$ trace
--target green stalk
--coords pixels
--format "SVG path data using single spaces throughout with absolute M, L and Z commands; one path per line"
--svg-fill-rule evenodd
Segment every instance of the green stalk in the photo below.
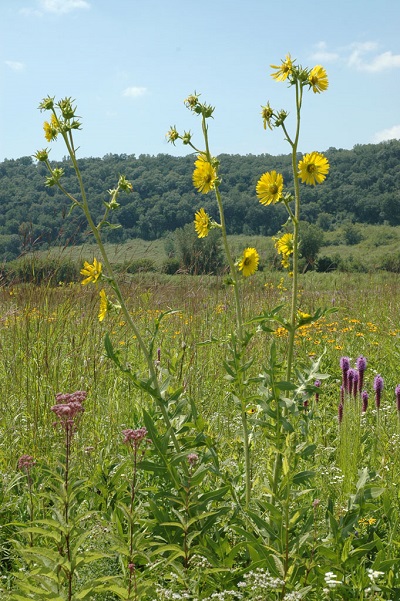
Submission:
M 227 236 L 225 217 L 221 196 L 218 188 L 216 185 L 215 193 L 219 211 L 219 215 L 223 244 L 231 275 L 235 301 L 237 330 L 240 347 L 241 358 L 242 357 L 243 345 L 244 341 L 242 307 L 240 299 L 238 279 L 238 272 L 231 254 Z M 249 505 L 251 497 L 251 464 L 249 438 L 247 416 L 245 403 L 242 397 L 243 389 L 243 374 L 239 370 L 237 387 L 238 389 L 238 397 L 241 403 L 241 417 L 243 437 L 243 448 L 245 463 L 245 493 L 246 507 Z M 202 127 L 206 148 L 207 159 L 211 162 L 211 156 L 209 148 L 208 133 L 205 116 L 203 114 L 202 119 Z
M 300 131 L 302 95 L 302 86 L 296 80 L 296 131 L 294 140 L 292 141 L 287 132 L 284 124 L 282 124 L 286 137 L 292 148 L 292 169 L 294 181 L 295 203 L 294 215 L 291 216 L 293 225 L 293 266 L 292 291 L 290 317 L 290 325 L 288 347 L 287 366 L 286 379 L 290 382 L 293 361 L 295 332 L 298 296 L 298 271 L 299 249 L 299 232 L 300 210 L 300 192 L 299 179 L 297 169 L 297 153 Z
M 166 426 L 170 433 L 176 451 L 180 452 L 180 447 L 174 432 L 166 409 L 162 401 L 161 395 L 154 363 L 145 343 L 128 310 L 119 286 L 117 282 L 100 234 L 99 229 L 94 222 L 88 205 L 86 193 L 82 178 L 76 158 L 71 133 L 69 140 L 66 134 L 62 132 L 63 137 L 73 164 L 74 169 L 78 180 L 82 201 L 80 205 L 84 213 L 97 244 L 108 274 L 112 283 L 112 287 L 120 304 L 122 312 L 126 321 L 136 337 L 139 346 L 146 360 L 152 383 L 155 393 L 153 397 L 156 401 L 161 411 Z
M 300 188 L 297 167 L 297 152 L 300 132 L 302 93 L 302 87 L 296 79 L 295 85 L 296 93 L 296 128 L 294 140 L 291 139 L 283 122 L 282 127 L 287 140 L 291 146 L 292 150 L 291 156 L 293 177 L 294 181 L 295 203 L 294 214 L 291 210 L 289 206 L 286 206 L 293 224 L 293 265 L 292 288 L 289 328 L 289 332 L 286 373 L 286 380 L 290 381 L 291 377 L 294 353 L 294 344 L 296 328 L 296 321 L 298 297 L 298 278 L 299 232 L 300 208 Z M 274 503 L 281 475 L 282 467 L 282 455 L 279 449 L 279 440 L 282 432 L 282 428 L 279 408 L 277 408 L 277 420 L 276 441 L 277 449 L 273 468 L 272 481 L 272 490 L 273 494 L 272 501 Z

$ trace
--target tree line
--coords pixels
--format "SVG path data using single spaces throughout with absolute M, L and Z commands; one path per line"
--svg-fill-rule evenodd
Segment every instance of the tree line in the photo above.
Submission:
M 193 221 L 194 212 L 202 205 L 213 218 L 218 219 L 213 195 L 202 196 L 193 189 L 192 178 L 194 156 L 176 157 L 167 154 L 145 155 L 108 154 L 102 158 L 81 158 L 79 164 L 91 207 L 95 216 L 100 217 L 104 209 L 103 202 L 109 199 L 107 190 L 115 187 L 119 174 L 125 175 L 133 184 L 134 192 L 120 197 L 121 208 L 112 215 L 113 221 L 123 227 L 104 231 L 108 242 L 121 242 L 131 238 L 156 239 Z M 400 140 L 392 140 L 378 144 L 357 145 L 351 150 L 331 148 L 325 152 L 330 164 L 330 172 L 323 186 L 302 186 L 302 220 L 315 225 L 325 231 L 333 229 L 345 221 L 359 223 L 400 225 Z M 70 202 L 58 189 L 45 187 L 44 182 L 47 173 L 43 164 L 37 163 L 30 156 L 0 162 L 0 257 L 4 261 L 15 257 L 25 251 L 57 244 L 80 244 L 87 241 L 86 224 L 82 217 L 70 209 Z M 276 234 L 286 220 L 287 213 L 281 205 L 265 207 L 259 204 L 255 194 L 255 186 L 262 173 L 274 169 L 283 174 L 286 190 L 291 191 L 291 157 L 287 155 L 234 155 L 224 154 L 220 157 L 222 182 L 220 189 L 223 196 L 229 234 L 263 235 L 268 236 Z M 63 186 L 72 193 L 80 195 L 71 162 L 66 158 L 53 164 L 64 169 Z

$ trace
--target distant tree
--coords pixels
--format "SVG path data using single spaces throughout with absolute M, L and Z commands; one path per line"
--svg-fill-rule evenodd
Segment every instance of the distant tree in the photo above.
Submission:
M 350 245 L 355 245 L 359 243 L 363 239 L 363 235 L 358 225 L 354 224 L 350 222 L 344 224 L 342 229 L 343 233 L 343 237 L 345 244 Z
M 303 259 L 305 259 L 305 264 L 304 271 L 314 267 L 319 252 L 324 242 L 324 235 L 322 230 L 318 226 L 304 222 L 300 222 L 300 254 Z
M 219 231 L 215 230 L 211 230 L 206 238 L 200 239 L 197 236 L 192 223 L 191 223 L 175 231 L 174 236 L 176 251 L 176 255 L 180 262 L 180 268 L 188 273 L 193 275 L 206 274 L 215 274 L 220 273 L 223 267 L 223 258 L 221 236 Z

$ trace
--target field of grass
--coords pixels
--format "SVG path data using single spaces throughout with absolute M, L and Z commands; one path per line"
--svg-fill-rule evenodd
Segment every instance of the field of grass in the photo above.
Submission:
M 118 313 L 98 322 L 98 289 L 74 284 L 55 287 L 25 285 L 1 288 L 0 421 L 0 595 L 2 599 L 63 599 L 69 559 L 56 551 L 65 531 L 76 538 L 76 557 L 83 557 L 76 570 L 74 599 L 108 600 L 125 599 L 400 599 L 399 457 L 400 423 L 394 388 L 400 383 L 400 277 L 392 274 L 321 274 L 310 272 L 301 277 L 300 310 L 313 314 L 320 306 L 337 310 L 296 331 L 296 407 L 287 409 L 283 438 L 270 430 L 276 424 L 274 403 L 267 400 L 272 374 L 286 385 L 279 366 L 285 362 L 287 332 L 277 323 L 255 333 L 247 349 L 252 360 L 246 373 L 249 438 L 251 442 L 252 499 L 249 507 L 244 501 L 244 461 L 241 424 L 229 376 L 229 337 L 235 317 L 231 287 L 222 278 L 139 274 L 122 284 L 131 314 L 148 343 L 158 323 L 153 353 L 170 399 L 166 408 L 179 439 L 180 453 L 170 447 L 159 412 L 144 389 L 105 355 L 104 336 L 108 333 L 119 362 L 134 375 L 147 372 L 136 340 Z M 84 390 L 88 396 L 69 450 L 71 489 L 69 521 L 59 513 L 66 452 L 60 429 L 54 426 L 55 394 Z M 284 317 L 290 297 L 290 278 L 285 274 L 263 272 L 246 281 L 241 293 L 245 321 L 280 304 Z M 342 423 L 338 419 L 342 377 L 340 357 L 349 356 L 352 367 L 360 354 L 367 358 L 364 387 L 369 394 L 368 410 L 362 414 L 360 397 L 346 393 Z M 143 450 L 123 443 L 122 431 L 145 426 L 150 440 Z M 270 491 L 277 444 L 282 449 L 283 465 L 277 491 Z M 380 408 L 375 407 L 374 378 L 379 374 L 385 379 Z M 18 468 L 18 459 L 28 454 L 36 464 Z M 30 574 L 30 589 L 21 585 L 21 575 Z M 192 454 L 195 458 L 187 470 L 181 459 Z M 158 322 L 162 312 L 174 311 Z M 314 387 L 315 378 L 322 380 L 319 389 Z
M 334 230 L 323 233 L 324 242 L 319 252 L 319 256 L 336 257 L 344 263 L 341 270 L 351 271 L 372 272 L 383 268 L 387 262 L 388 257 L 397 257 L 396 269 L 398 273 L 397 265 L 400 261 L 399 257 L 400 227 L 377 225 L 355 224 L 353 227 L 359 237 L 359 241 L 351 245 L 346 240 L 345 227 L 339 227 Z M 119 244 L 106 244 L 106 249 L 112 264 L 130 265 L 128 263 L 147 259 L 154 262 L 155 269 L 159 270 L 167 258 L 166 245 L 166 238 L 149 241 L 138 239 L 133 239 Z M 257 248 L 261 258 L 261 265 L 271 266 L 276 255 L 273 240 L 269 237 L 253 235 L 230 235 L 229 240 L 234 256 L 239 256 L 244 248 L 249 246 Z M 93 244 L 86 244 L 82 246 L 60 248 L 56 246 L 46 251 L 39 251 L 35 253 L 37 257 L 61 259 L 69 259 L 80 264 L 85 260 L 92 261 L 98 252 L 97 247 Z

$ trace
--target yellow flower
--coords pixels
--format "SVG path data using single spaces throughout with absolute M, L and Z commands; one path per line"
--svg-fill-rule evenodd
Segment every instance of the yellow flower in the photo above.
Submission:
M 293 64 L 290 54 L 287 54 L 285 59 L 280 66 L 274 65 L 269 65 L 273 69 L 277 69 L 277 73 L 272 73 L 271 75 L 275 80 L 280 81 L 285 81 L 290 73 L 292 72 Z
M 257 196 L 261 204 L 266 205 L 277 203 L 282 197 L 283 183 L 283 176 L 274 170 L 273 171 L 264 173 L 259 180 L 256 186 L 256 190 Z
M 267 124 L 272 131 L 271 120 L 274 115 L 273 109 L 270 106 L 269 102 L 268 101 L 267 105 L 261 107 L 262 109 L 261 113 L 263 121 L 263 126 L 265 130 L 267 126 Z
M 198 191 L 204 194 L 206 194 L 215 187 L 215 182 L 217 178 L 216 172 L 214 168 L 208 160 L 201 155 L 200 154 L 195 162 L 195 168 L 192 179 L 193 184 Z
M 302 182 L 311 185 L 319 184 L 323 182 L 329 170 L 329 163 L 325 156 L 318 152 L 315 151 L 305 155 L 298 165 L 299 170 L 298 174 Z
M 285 257 L 289 257 L 293 252 L 293 234 L 287 233 L 280 238 L 276 240 L 275 245 L 276 250 Z
M 100 322 L 103 321 L 108 311 L 109 307 L 109 302 L 106 293 L 104 289 L 103 288 L 100 292 L 100 305 L 99 309 L 98 318 Z
M 80 284 L 85 285 L 91 282 L 96 283 L 100 277 L 102 273 L 102 264 L 94 257 L 93 264 L 89 264 L 86 260 L 84 263 L 84 267 L 80 270 L 81 275 L 86 276 L 84 280 Z
M 170 142 L 175 145 L 175 142 L 178 138 L 179 140 L 179 134 L 175 127 L 176 126 L 174 126 L 170 128 L 166 135 L 168 142 Z
M 301 310 L 298 310 L 298 316 L 300 320 L 306 320 L 310 318 L 311 316 L 310 314 L 302 312 Z
M 242 257 L 238 264 L 239 271 L 242 271 L 244 278 L 254 274 L 258 267 L 259 257 L 258 253 L 255 248 L 246 248 L 243 253 Z
M 314 93 L 319 93 L 328 89 L 328 79 L 326 71 L 321 65 L 317 65 L 310 71 L 309 78 L 309 83 L 312 88 Z
M 203 238 L 207 236 L 210 230 L 211 226 L 211 220 L 209 216 L 202 207 L 200 210 L 195 213 L 195 218 L 194 222 L 195 226 L 195 230 L 199 238 Z
M 58 134 L 58 122 L 54 114 L 52 114 L 51 117 L 50 123 L 46 121 L 44 122 L 43 127 L 45 133 L 45 137 L 48 142 L 52 142 L 51 141 L 56 139 Z

